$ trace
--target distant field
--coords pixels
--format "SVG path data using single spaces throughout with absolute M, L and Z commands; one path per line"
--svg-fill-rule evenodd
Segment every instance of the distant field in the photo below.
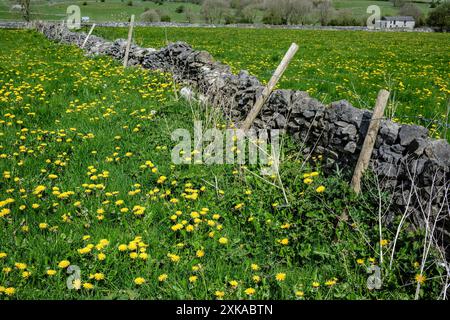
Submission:
M 366 10 L 369 5 L 378 5 L 381 9 L 381 15 L 394 15 L 398 14 L 398 8 L 394 7 L 392 3 L 388 1 L 378 1 L 356 0 L 334 0 L 334 5 L 336 9 L 350 9 L 355 17 L 362 17 L 366 15 Z M 419 7 L 421 11 L 425 14 L 430 10 L 429 6 L 428 1 L 418 1 L 414 3 Z
M 199 13 L 200 6 L 187 3 L 168 2 L 163 5 L 158 5 L 150 1 L 138 1 L 134 0 L 132 6 L 127 5 L 128 1 L 114 0 L 106 0 L 104 2 L 88 0 L 84 1 L 54 1 L 54 4 L 48 4 L 47 1 L 37 1 L 35 5 L 32 5 L 31 10 L 35 19 L 58 20 L 62 19 L 65 15 L 67 7 L 74 4 L 80 7 L 82 16 L 89 16 L 92 21 L 128 21 L 131 14 L 135 14 L 138 21 L 140 20 L 140 15 L 147 9 L 158 9 L 168 14 L 173 22 L 181 22 L 186 21 L 185 13 L 175 13 L 176 8 L 183 4 L 186 8 L 190 7 L 194 13 Z M 0 1 L 0 19 L 20 19 L 20 14 L 7 12 L 8 8 L 5 1 Z M 87 5 L 82 5 L 86 1 Z
M 169 41 L 185 41 L 198 49 L 207 50 L 217 59 L 232 66 L 235 71 L 245 69 L 262 80 L 267 81 L 292 41 L 300 44 L 300 49 L 280 82 L 279 87 L 306 90 L 314 97 L 327 102 L 342 99 L 347 99 L 356 106 L 362 108 L 372 108 L 378 91 L 384 87 L 392 92 L 393 102 L 389 107 L 388 115 L 402 122 L 414 122 L 429 126 L 437 137 L 443 133 L 447 111 L 447 103 L 450 92 L 450 34 L 441 34 L 335 31 L 273 30 L 259 29 L 207 28 L 147 28 L 135 29 L 135 41 L 140 45 L 159 48 L 165 45 L 166 33 Z M 95 33 L 110 39 L 125 38 L 127 33 L 126 28 L 98 28 Z
M 88 16 L 94 21 L 127 21 L 131 14 L 135 14 L 138 21 L 140 20 L 140 15 L 147 9 L 158 9 L 170 16 L 172 21 L 177 22 L 187 22 L 185 13 L 178 13 L 174 10 L 181 5 L 191 9 L 194 15 L 194 22 L 203 22 L 200 12 L 200 6 L 194 4 L 178 2 L 166 2 L 162 5 L 158 5 L 150 1 L 135 0 L 131 2 L 134 4 L 130 7 L 127 0 L 105 0 L 105 2 L 95 1 L 90 0 L 84 1 L 54 1 L 50 2 L 39 0 L 32 2 L 31 10 L 33 18 L 37 19 L 56 20 L 62 19 L 65 15 L 67 6 L 74 4 L 80 5 L 82 16 Z M 333 0 L 334 5 L 337 10 L 350 10 L 355 18 L 362 18 L 367 16 L 366 10 L 368 6 L 374 4 L 380 6 L 382 15 L 393 15 L 398 14 L 398 8 L 393 7 L 392 2 L 386 1 L 347 0 Z M 22 19 L 19 13 L 10 12 L 10 1 L 4 0 L 0 0 L 0 19 Z M 428 13 L 429 9 L 429 5 L 427 0 L 415 2 L 424 13 Z M 259 23 L 263 15 L 261 11 L 257 16 Z M 83 5 L 86 1 L 87 5 Z

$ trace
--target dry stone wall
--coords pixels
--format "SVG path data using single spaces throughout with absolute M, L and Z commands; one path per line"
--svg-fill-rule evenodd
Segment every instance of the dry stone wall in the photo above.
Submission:
M 437 221 L 439 239 L 435 239 L 443 246 L 450 244 L 450 213 L 449 209 L 450 167 L 450 146 L 447 141 L 429 138 L 427 129 L 421 126 L 400 124 L 383 119 L 371 159 L 371 167 L 383 186 L 390 189 L 397 212 L 393 209 L 385 222 L 390 223 L 397 213 L 406 210 L 418 225 L 424 227 L 427 220 Z M 275 90 L 264 106 L 254 124 L 255 128 L 271 128 L 284 129 L 298 141 L 300 151 L 304 154 L 321 154 L 326 160 L 326 166 L 354 169 L 372 115 L 370 111 L 353 107 L 349 102 L 342 100 L 326 105 L 311 97 L 306 92 L 295 90 Z M 238 74 L 233 74 L 228 66 L 215 61 L 209 53 L 195 50 L 186 43 L 176 42 L 158 50 L 131 45 L 129 66 L 139 65 L 145 68 L 162 70 L 172 73 L 177 80 L 193 88 L 206 97 L 209 103 L 222 107 L 225 115 L 232 121 L 242 121 L 264 88 L 258 79 L 243 71 Z M 83 49 L 90 55 L 108 55 L 118 60 L 123 60 L 126 44 L 125 40 L 108 41 L 92 35 Z M 81 46 L 87 34 L 71 32 L 57 25 L 37 24 L 36 27 L 50 39 L 61 42 Z

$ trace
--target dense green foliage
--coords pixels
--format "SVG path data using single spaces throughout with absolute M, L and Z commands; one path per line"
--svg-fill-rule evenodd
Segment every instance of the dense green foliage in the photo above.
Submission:
M 436 27 L 443 31 L 450 31 L 450 2 L 445 2 L 439 6 L 434 9 L 430 14 L 427 21 L 430 26 Z

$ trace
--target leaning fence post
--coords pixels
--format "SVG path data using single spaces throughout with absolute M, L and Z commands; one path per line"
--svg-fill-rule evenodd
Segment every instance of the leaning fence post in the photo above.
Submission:
M 135 15 L 134 17 L 134 13 L 132 16 L 131 14 L 130 24 L 129 26 L 128 39 L 127 41 L 125 54 L 123 64 L 124 67 L 127 67 L 128 61 L 129 52 L 131 44 L 133 27 Z
M 81 48 L 85 48 L 84 47 L 88 40 L 90 36 L 93 31 L 94 28 L 96 24 L 94 22 L 84 41 L 81 47 Z
M 381 120 L 383 116 L 384 112 L 390 93 L 389 91 L 383 89 L 379 91 L 376 103 L 364 142 L 357 162 L 351 182 L 351 186 L 355 192 L 355 193 L 359 194 L 361 190 L 361 184 L 360 186 L 361 179 L 363 172 L 367 169 L 371 156 L 378 132 Z
M 298 44 L 292 43 L 289 49 L 286 53 L 281 62 L 275 71 L 267 85 L 264 89 L 261 95 L 257 100 L 247 116 L 241 128 L 242 130 L 247 131 L 251 126 L 253 122 L 258 115 L 264 104 L 272 92 L 277 83 L 286 69 L 290 61 L 298 50 Z

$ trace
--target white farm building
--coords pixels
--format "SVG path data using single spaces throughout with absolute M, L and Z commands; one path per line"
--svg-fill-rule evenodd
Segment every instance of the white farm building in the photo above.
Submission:
M 385 29 L 393 29 L 398 28 L 409 29 L 413 29 L 415 25 L 415 21 L 413 17 L 411 16 L 384 16 L 379 20 L 375 21 L 375 26 L 376 28 Z

